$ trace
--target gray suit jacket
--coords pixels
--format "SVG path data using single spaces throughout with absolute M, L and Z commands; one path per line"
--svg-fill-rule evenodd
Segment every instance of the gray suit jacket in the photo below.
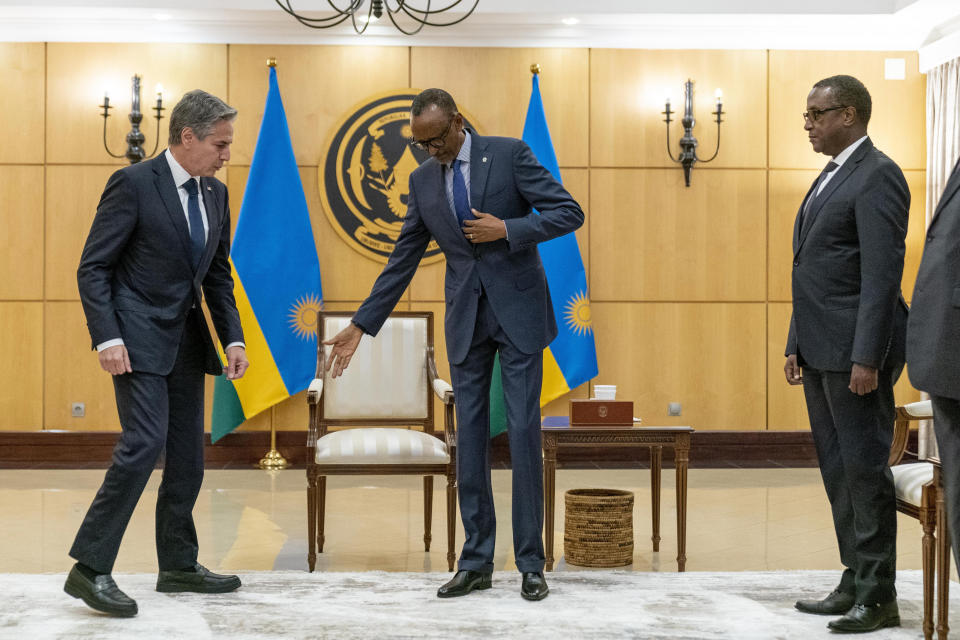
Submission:
M 431 157 L 410 175 L 408 207 L 402 230 L 386 267 L 377 279 L 369 296 L 355 314 L 353 321 L 366 332 L 375 335 L 406 289 L 432 236 L 446 257 L 445 298 L 445 329 L 448 358 L 453 365 L 465 360 L 471 343 L 481 286 L 506 334 L 521 352 L 533 354 L 546 348 L 558 333 L 551 300 L 537 244 L 576 230 L 585 218 L 579 205 L 553 176 L 538 162 L 527 145 L 518 139 L 480 136 L 472 132 L 470 206 L 504 219 L 510 239 L 473 245 L 464 236 L 446 198 L 441 165 Z
M 960 399 L 960 164 L 958 164 L 948 181 L 928 230 L 922 259 L 914 289 L 907 338 L 907 361 L 909 378 L 916 388 L 939 396 Z
M 794 259 L 792 276 L 793 308 L 785 355 L 796 354 L 802 365 L 829 371 L 849 371 L 854 363 L 879 368 L 903 366 L 907 307 L 900 292 L 910 198 L 908 187 L 901 170 L 891 159 L 876 149 L 868 137 L 839 169 L 812 203 L 801 230 L 799 211 L 795 225 L 793 245 Z M 806 197 L 813 197 L 813 186 Z
M 114 338 L 123 338 L 133 370 L 167 376 L 174 366 L 188 312 L 205 298 L 222 345 L 244 341 L 233 293 L 233 283 L 229 261 L 230 220 L 226 186 L 215 178 L 200 178 L 200 188 L 208 218 L 209 231 L 206 249 L 196 272 L 192 266 L 187 222 L 167 160 L 162 152 L 152 159 L 114 172 L 106 186 L 83 251 L 77 274 L 79 291 L 93 346 Z M 206 370 L 213 375 L 221 374 L 223 369 L 205 322 L 201 322 Z

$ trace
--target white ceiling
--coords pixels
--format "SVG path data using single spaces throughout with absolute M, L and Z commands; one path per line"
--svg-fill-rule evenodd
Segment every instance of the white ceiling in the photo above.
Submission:
M 385 17 L 358 36 L 347 23 L 331 29 L 315 30 L 301 25 L 281 10 L 273 0 L 0 0 L 0 41 L 177 42 L 309 44 L 359 44 L 439 46 L 535 46 L 706 49 L 918 50 L 921 70 L 960 55 L 960 2 L 954 0 L 687 0 L 671 3 L 660 0 L 481 0 L 474 14 L 461 24 L 444 28 L 426 28 L 416 36 L 406 36 L 396 31 Z M 327 0 L 289 0 L 297 11 L 327 7 Z M 577 18 L 579 23 L 570 27 L 560 22 L 565 18 Z M 423 7 L 426 0 L 406 0 L 415 6 Z M 431 0 L 434 7 L 450 0 Z M 349 0 L 332 0 L 343 7 Z

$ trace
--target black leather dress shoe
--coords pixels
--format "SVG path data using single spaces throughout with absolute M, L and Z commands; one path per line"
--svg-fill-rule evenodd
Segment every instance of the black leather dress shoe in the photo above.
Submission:
M 550 593 L 546 581 L 542 572 L 523 572 L 521 594 L 525 600 L 538 601 L 544 599 Z
M 160 592 L 226 593 L 237 589 L 242 585 L 239 577 L 235 575 L 224 575 L 213 573 L 198 563 L 193 570 L 168 570 L 159 572 L 156 590 Z
M 837 633 L 858 633 L 874 631 L 882 628 L 900 626 L 900 619 L 896 599 L 887 603 L 870 605 L 856 604 L 842 617 L 828 623 L 828 628 Z
M 91 608 L 117 617 L 132 617 L 137 615 L 138 609 L 136 602 L 118 588 L 111 575 L 107 574 L 99 574 L 92 578 L 87 576 L 75 565 L 70 572 L 64 586 L 64 591 L 73 597 L 81 599 Z
M 838 590 L 835 590 L 822 600 L 798 600 L 795 604 L 796 609 L 806 613 L 825 615 L 841 615 L 847 613 L 855 603 L 855 595 L 843 593 Z
M 452 579 L 438 589 L 437 596 L 441 598 L 446 598 L 457 597 L 466 595 L 475 590 L 483 590 L 491 588 L 492 584 L 492 577 L 490 573 L 468 570 L 459 570 Z

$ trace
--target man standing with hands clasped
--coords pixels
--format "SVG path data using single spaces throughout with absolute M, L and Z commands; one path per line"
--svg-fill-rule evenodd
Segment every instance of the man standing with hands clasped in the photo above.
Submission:
M 95 609 L 116 616 L 136 616 L 138 604 L 120 590 L 110 576 L 126 526 L 161 453 L 165 451 L 164 468 L 156 505 L 156 544 L 160 574 L 155 588 L 162 592 L 223 593 L 240 587 L 239 577 L 214 574 L 197 563 L 198 545 L 192 512 L 202 482 L 204 467 L 203 409 L 205 373 L 239 379 L 248 367 L 229 263 L 230 220 L 226 186 L 213 177 L 230 156 L 236 110 L 204 91 L 188 92 L 171 112 L 168 150 L 151 160 L 115 172 L 107 183 L 82 254 L 78 272 L 79 291 L 88 326 L 102 369 L 112 374 L 122 433 L 104 480 L 76 536 L 70 555 L 77 560 L 67 579 L 64 591 Z M 201 309 L 204 297 L 228 362 L 222 367 Z
M 814 150 L 832 157 L 802 203 L 796 219 L 793 240 L 793 308 L 786 350 L 786 382 L 803 387 L 821 473 L 832 511 L 844 573 L 837 588 L 823 600 L 799 600 L 795 608 L 807 613 L 841 615 L 827 626 L 837 633 L 865 632 L 900 624 L 895 587 L 896 504 L 892 475 L 887 464 L 895 417 L 893 387 L 903 368 L 907 307 L 900 293 L 910 197 L 903 173 L 891 159 L 875 148 L 866 131 L 873 104 L 866 88 L 856 78 L 841 75 L 820 80 L 809 94 L 803 124 Z
M 544 576 L 542 459 L 539 402 L 542 378 L 542 352 L 557 334 L 552 304 L 537 244 L 576 230 L 585 220 L 580 206 L 538 161 L 525 143 L 517 139 L 480 136 L 466 128 L 453 98 L 444 90 L 430 88 L 415 97 L 411 109 L 412 142 L 432 156 L 410 175 L 408 208 L 402 230 L 387 265 L 349 326 L 324 344 L 333 345 L 326 365 L 335 378 L 344 372 L 364 333 L 376 334 L 406 289 L 432 237 L 446 256 L 445 332 L 457 412 L 457 466 L 460 509 L 466 537 L 455 577 L 438 590 L 438 598 L 455 597 L 491 587 L 496 526 L 490 478 L 489 443 L 489 394 L 494 357 L 499 353 L 506 406 L 513 479 L 513 533 L 516 564 L 522 575 L 521 597 L 539 601 L 549 594 Z

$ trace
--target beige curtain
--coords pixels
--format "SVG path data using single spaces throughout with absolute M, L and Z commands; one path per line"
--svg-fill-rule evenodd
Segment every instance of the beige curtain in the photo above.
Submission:
M 960 154 L 960 57 L 932 69 L 927 73 L 926 114 L 927 165 L 926 170 L 926 224 L 928 227 L 950 174 Z M 919 455 L 921 459 L 937 455 L 937 448 L 931 420 L 921 422 L 919 437 Z

